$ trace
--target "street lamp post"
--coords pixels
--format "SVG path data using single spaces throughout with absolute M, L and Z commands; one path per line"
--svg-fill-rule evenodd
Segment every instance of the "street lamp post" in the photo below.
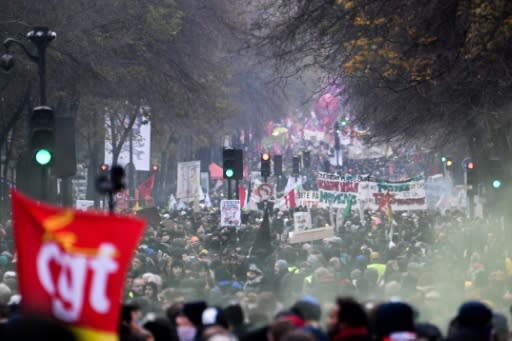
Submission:
M 34 108 L 31 120 L 31 124 L 37 124 L 38 128 L 44 125 L 48 135 L 46 142 L 49 138 L 54 139 L 53 135 L 54 123 L 53 112 L 52 108 L 46 106 L 47 102 L 46 93 L 46 50 L 49 45 L 56 37 L 56 33 L 47 27 L 41 26 L 37 26 L 27 33 L 26 38 L 34 44 L 37 50 L 37 54 L 32 52 L 20 41 L 13 38 L 7 38 L 3 43 L 6 52 L 0 58 L 0 66 L 7 71 L 11 69 L 14 65 L 14 59 L 9 50 L 14 45 L 20 47 L 31 61 L 37 64 L 39 77 L 39 106 Z M 33 190 L 36 197 L 41 200 L 45 200 L 49 199 L 48 169 L 45 163 L 40 163 L 40 190 L 39 194 L 31 185 L 31 190 Z M 31 127 L 31 134 L 34 133 L 34 127 Z M 48 113 L 43 116 L 43 112 Z
M 49 27 L 38 26 L 29 31 L 26 36 L 36 47 L 37 51 L 37 54 L 32 53 L 22 42 L 13 38 L 7 38 L 3 43 L 6 50 L 0 61 L 4 69 L 8 70 L 14 66 L 14 61 L 12 56 L 9 52 L 10 46 L 15 45 L 20 46 L 30 60 L 38 65 L 38 71 L 40 82 L 39 86 L 40 100 L 39 104 L 42 106 L 46 105 L 46 50 L 49 45 L 56 37 L 56 33 L 48 28 Z

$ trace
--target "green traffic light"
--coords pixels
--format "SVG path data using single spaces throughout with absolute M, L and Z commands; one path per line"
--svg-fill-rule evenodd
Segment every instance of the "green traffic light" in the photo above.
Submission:
M 502 184 L 501 181 L 496 179 L 497 180 L 493 180 L 492 184 L 493 188 L 497 189 L 501 187 Z
M 44 166 L 49 164 L 50 163 L 52 159 L 52 155 L 50 151 L 46 149 L 40 149 L 36 151 L 35 155 L 35 159 L 38 164 Z
M 447 158 L 443 156 L 442 158 L 441 156 L 441 160 L 443 163 L 447 161 Z
M 234 175 L 234 170 L 232 169 L 226 169 L 225 172 L 227 178 L 232 178 Z

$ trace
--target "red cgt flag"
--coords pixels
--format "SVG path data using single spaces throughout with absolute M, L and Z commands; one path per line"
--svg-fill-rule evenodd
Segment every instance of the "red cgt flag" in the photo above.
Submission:
M 117 328 L 125 276 L 135 249 L 142 235 L 145 222 L 136 218 L 105 214 L 98 212 L 87 212 L 51 206 L 34 201 L 12 190 L 12 200 L 14 231 L 17 254 L 17 267 L 23 311 L 51 316 L 69 325 L 81 340 L 117 340 Z

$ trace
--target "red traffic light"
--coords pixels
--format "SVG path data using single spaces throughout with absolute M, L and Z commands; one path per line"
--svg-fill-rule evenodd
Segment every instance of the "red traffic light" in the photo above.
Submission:
M 262 160 L 265 161 L 269 161 L 270 159 L 270 154 L 268 153 L 263 153 L 261 157 Z
M 151 170 L 154 172 L 158 172 L 159 170 L 159 165 L 155 164 L 154 163 L 151 167 Z
M 100 165 L 100 171 L 103 172 L 107 172 L 109 169 L 109 165 L 104 163 Z
M 467 169 L 472 170 L 476 167 L 475 166 L 474 162 L 471 161 L 467 163 Z

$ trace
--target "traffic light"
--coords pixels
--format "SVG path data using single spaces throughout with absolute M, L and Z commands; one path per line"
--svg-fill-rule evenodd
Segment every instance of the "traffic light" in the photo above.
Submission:
M 45 167 L 49 166 L 53 163 L 54 154 L 55 140 L 54 131 L 55 123 L 53 109 L 47 106 L 39 106 L 34 108 L 30 120 L 30 143 L 33 156 L 33 159 L 38 166 Z
M 504 172 L 502 162 L 501 160 L 489 160 L 489 183 L 494 190 L 498 190 L 503 187 L 504 183 Z
M 502 184 L 502 181 L 499 179 L 493 179 L 492 182 L 492 187 L 495 189 L 497 189 L 501 188 Z
M 441 162 L 444 164 L 447 160 L 448 159 L 444 156 L 441 157 Z
M 243 179 L 243 153 L 241 149 L 223 149 L 223 179 L 234 179 L 239 180 Z
M 311 160 L 310 151 L 304 151 L 303 154 L 303 165 L 305 169 L 309 169 L 311 166 Z
M 281 176 L 282 174 L 282 155 L 274 155 L 273 157 L 274 171 L 274 175 L 277 176 Z
M 445 165 L 446 169 L 448 170 L 452 169 L 452 168 L 454 164 L 454 162 L 452 158 L 446 158 Z
M 106 195 L 107 194 L 115 194 L 121 191 L 126 187 L 125 182 L 125 172 L 123 167 L 115 165 L 111 168 L 109 173 L 109 166 L 106 164 L 102 164 L 100 167 L 101 174 L 97 177 L 96 182 L 96 188 L 100 194 Z
M 159 165 L 157 164 L 152 164 L 151 169 L 152 172 L 155 173 L 159 171 Z
M 269 177 L 271 173 L 270 161 L 271 157 L 270 154 L 265 152 L 261 154 L 260 172 L 262 177 L 265 178 Z
M 479 182 L 478 175 L 478 171 L 476 168 L 476 164 L 470 159 L 468 159 L 465 163 L 466 178 L 467 182 L 466 181 L 467 187 L 467 194 L 470 195 L 474 195 L 478 194 L 478 188 Z
M 76 139 L 75 120 L 73 116 L 67 115 L 63 115 L 59 113 L 55 115 L 55 151 L 54 158 L 55 160 L 52 166 L 52 173 L 59 178 L 67 178 L 75 175 L 77 170 L 76 149 Z
M 295 176 L 299 176 L 300 172 L 300 157 L 296 156 L 294 156 L 292 160 L 292 175 Z

